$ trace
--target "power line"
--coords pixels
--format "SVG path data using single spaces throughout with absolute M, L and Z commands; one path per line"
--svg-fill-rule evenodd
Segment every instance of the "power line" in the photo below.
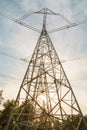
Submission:
M 87 59 L 87 56 L 83 57 L 79 57 L 66 60 L 62 60 L 61 62 L 63 63 L 75 61 L 80 60 Z
M 87 80 L 87 76 L 86 78 L 78 79 L 72 79 L 69 81 L 73 82 L 78 81 Z
M 4 52 L 0 51 L 0 55 L 3 55 L 11 58 L 25 62 L 29 62 L 27 59 L 23 58 L 19 58 L 15 56 L 8 54 Z
M 8 54 L 4 52 L 0 51 L 0 55 L 3 55 L 11 58 L 25 62 L 29 63 L 29 60 L 26 59 L 28 58 L 19 58 L 15 56 Z M 70 62 L 80 60 L 87 59 L 87 56 L 83 57 L 79 57 L 66 60 L 61 60 L 62 63 Z M 30 57 L 28 57 L 29 58 L 30 60 Z
M 0 74 L 0 77 L 9 78 L 14 80 L 18 80 L 16 77 L 8 75 Z
M 3 74 L 0 74 L 0 77 L 14 79 L 12 80 L 17 80 L 18 81 L 22 79 L 18 79 L 14 76 L 7 75 Z M 86 78 L 78 79 L 69 79 L 69 81 L 74 82 L 76 81 L 87 80 L 87 76 Z
M 19 24 L 23 26 L 32 30 L 40 33 L 41 31 L 38 29 L 34 27 L 32 27 L 32 26 L 21 21 L 23 19 L 28 17 L 30 15 L 25 15 L 19 19 L 16 19 L 10 16 L 9 16 L 5 13 L 1 11 L 0 10 L 0 15 L 6 18 Z M 56 13 L 56 15 L 58 15 L 68 22 L 69 24 L 61 27 L 50 30 L 48 30 L 48 33 L 52 33 L 63 30 L 71 28 L 82 24 L 87 23 L 87 19 L 85 20 L 80 21 L 76 23 L 72 23 L 64 16 L 60 14 Z M 33 13 L 37 13 L 39 12 L 35 12 Z M 31 16 L 33 14 L 32 12 Z M 49 14 L 49 13 L 48 12 L 48 14 Z M 54 13 L 53 12 L 53 14 L 54 14 Z
M 27 14 L 23 15 L 20 19 L 19 17 L 19 20 L 27 19 L 25 18 L 29 17 L 35 13 L 30 13 L 32 14 Z
M 21 59 L 15 56 L 13 56 L 4 52 L 0 51 L 0 54 L 14 59 L 20 60 Z
M 68 25 L 67 25 L 57 28 L 50 30 L 48 30 L 49 33 L 53 33 L 59 31 L 60 31 L 74 27 L 82 24 L 87 23 L 87 19 L 85 20 L 83 20 L 76 23 L 72 23 Z
M 18 19 L 12 18 L 14 17 L 9 16 L 5 13 L 1 11 L 0 10 L 0 15 L 10 20 L 19 24 L 23 26 L 36 32 L 40 33 L 40 30 L 36 28 L 31 26 L 31 25 L 25 23 Z
M 59 13 L 57 14 L 62 18 L 69 24 L 71 24 L 71 22 L 63 15 Z
M 42 14 L 47 13 L 49 15 L 54 15 L 59 16 L 63 19 L 69 24 L 71 24 L 71 22 L 63 15 L 59 13 L 56 13 L 49 9 L 48 8 L 44 8 L 41 10 L 33 13 L 37 13 Z M 43 12 L 44 10 L 45 9 L 46 9 L 47 12 Z

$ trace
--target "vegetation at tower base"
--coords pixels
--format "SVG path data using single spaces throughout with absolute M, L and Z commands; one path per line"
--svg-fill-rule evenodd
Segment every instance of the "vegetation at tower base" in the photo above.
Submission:
M 14 102 L 15 104 L 14 100 L 9 100 L 7 101 L 3 104 L 4 109 L 0 111 L 0 130 L 4 130 L 5 127 L 7 123 L 9 117 L 12 110 L 14 110 L 14 113 L 20 113 L 21 109 L 22 110 L 24 111 L 22 112 L 26 114 L 21 115 L 19 121 L 23 121 L 21 122 L 28 120 L 32 127 L 28 127 L 30 126 L 28 124 L 27 126 L 23 124 L 24 125 L 20 125 L 19 123 L 20 129 L 21 130 L 61 130 L 61 122 L 59 122 L 59 121 L 55 119 L 54 121 L 54 125 L 53 123 L 52 125 L 50 121 L 47 121 L 45 122 L 46 117 L 45 119 L 46 114 L 45 113 L 45 109 L 44 112 L 41 112 L 41 116 L 40 116 L 39 120 L 34 121 L 33 119 L 35 115 L 34 109 L 33 106 L 32 101 L 27 101 L 23 102 L 20 106 L 16 106 L 14 109 Z M 79 115 L 74 115 L 71 117 L 71 121 L 69 124 L 68 117 L 65 121 L 64 120 L 62 124 L 63 126 L 62 130 L 74 130 L 73 127 L 74 125 L 75 127 L 78 123 L 78 121 L 80 117 Z M 87 130 L 84 126 L 83 120 L 81 124 L 80 125 L 80 129 L 78 130 Z M 14 127 L 15 123 L 14 121 L 11 121 L 11 126 L 10 124 L 9 130 L 10 130 Z M 26 113 L 30 113 L 30 117 L 27 117 Z M 87 116 L 84 116 L 84 118 L 86 121 L 87 123 Z M 15 117 L 14 115 L 15 119 L 17 118 L 16 114 Z M 19 129 L 14 129 L 17 130 Z
M 3 90 L 0 90 L 0 105 L 3 99 L 4 99 L 2 95 L 3 94 Z
M 14 100 L 7 100 L 3 105 L 4 109 L 2 110 L 0 110 L 0 130 L 3 130 L 7 124 L 8 119 L 12 110 L 14 107 Z

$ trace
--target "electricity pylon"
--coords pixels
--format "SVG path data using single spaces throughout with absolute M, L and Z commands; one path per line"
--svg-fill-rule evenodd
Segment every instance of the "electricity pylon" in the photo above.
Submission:
M 39 13 L 43 14 L 43 25 L 42 30 L 40 35 L 33 53 L 27 69 L 23 80 L 21 85 L 15 102 L 15 106 L 12 112 L 5 130 L 56 130 L 67 130 L 67 128 L 71 130 L 82 130 L 80 129 L 81 125 L 81 122 L 86 128 L 86 124 L 82 113 L 78 103 L 71 86 L 64 70 L 60 60 L 54 47 L 51 40 L 49 35 L 46 29 L 46 24 L 47 14 L 52 15 L 56 14 L 54 12 L 48 9 L 43 9 L 40 11 L 34 13 Z

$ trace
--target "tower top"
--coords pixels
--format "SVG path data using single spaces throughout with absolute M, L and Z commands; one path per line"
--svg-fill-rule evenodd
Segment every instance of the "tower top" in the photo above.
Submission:
M 59 14 L 55 13 L 49 9 L 48 8 L 44 8 L 39 11 L 33 13 L 42 14 L 43 16 L 43 21 L 42 30 L 41 34 L 44 35 L 48 34 L 47 33 L 46 29 L 46 25 L 47 15 L 57 15 Z
M 47 15 L 57 15 L 59 14 L 55 13 L 49 9 L 48 8 L 44 8 L 39 11 L 33 13 L 36 13 L 44 15 L 43 16 L 43 27 L 46 27 L 46 23 Z

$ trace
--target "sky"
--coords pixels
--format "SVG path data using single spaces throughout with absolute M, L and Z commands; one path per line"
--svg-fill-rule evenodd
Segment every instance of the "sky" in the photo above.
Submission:
M 0 90 L 3 89 L 3 93 L 4 101 L 8 99 L 15 99 L 17 95 L 20 86 L 28 65 L 28 63 L 22 61 L 15 58 L 9 57 L 1 54 L 3 53 L 19 58 L 24 58 L 29 57 L 28 59 L 30 58 L 32 54 L 40 34 L 20 25 L 1 16 L 0 17 Z M 62 62 L 62 64 L 69 80 L 73 90 L 75 94 L 82 111 L 85 114 L 87 114 L 87 63 L 87 59 L 83 57 L 87 57 L 87 23 L 75 27 L 50 34 L 49 34 L 51 38 L 53 44 L 56 49 L 56 50 L 61 61 L 65 61 L 67 62 Z M 28 14 L 32 14 L 32 12 L 38 11 L 44 8 L 48 8 L 56 13 L 58 13 L 62 15 L 68 19 L 71 23 L 77 23 L 82 20 L 87 20 L 87 0 L 42 0 L 9 0 L 0 0 L 0 12 L 2 12 L 6 13 L 6 15 L 19 19 L 23 16 Z M 51 16 L 53 17 L 48 16 L 47 23 L 47 29 L 53 29 L 57 27 L 57 28 L 63 26 L 67 24 L 65 20 L 59 16 Z M 41 30 L 42 24 L 42 15 L 38 15 L 34 14 L 32 15 L 31 15 L 26 19 L 23 21 L 26 23 Z M 84 59 L 76 60 L 71 60 L 73 59 L 80 59 L 78 58 L 82 58 Z

